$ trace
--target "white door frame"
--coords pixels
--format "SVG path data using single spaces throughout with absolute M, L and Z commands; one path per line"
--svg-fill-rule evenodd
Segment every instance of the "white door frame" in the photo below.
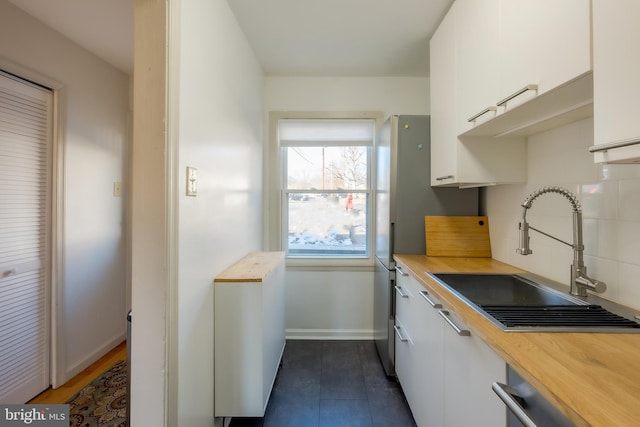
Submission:
M 12 62 L 0 56 L 0 68 L 19 77 L 49 88 L 53 93 L 53 120 L 51 156 L 50 192 L 51 198 L 50 202 L 51 216 L 48 220 L 48 225 L 50 229 L 49 258 L 50 290 L 49 294 L 50 312 L 50 382 L 53 388 L 59 387 L 68 380 L 65 376 L 65 353 L 64 336 L 58 333 L 58 325 L 62 324 L 64 309 L 64 254 L 63 236 L 64 226 L 63 222 L 64 214 L 64 149 L 65 119 L 64 114 L 66 102 L 66 87 L 58 81 Z
M 131 170 L 132 193 L 131 218 L 132 260 L 131 264 L 132 326 L 132 357 L 131 424 L 152 423 L 159 426 L 174 426 L 178 421 L 178 354 L 177 291 L 178 231 L 177 200 L 179 194 L 176 187 L 178 181 L 177 164 L 178 123 L 177 72 L 179 67 L 177 19 L 181 2 L 166 0 L 134 0 L 133 136 Z

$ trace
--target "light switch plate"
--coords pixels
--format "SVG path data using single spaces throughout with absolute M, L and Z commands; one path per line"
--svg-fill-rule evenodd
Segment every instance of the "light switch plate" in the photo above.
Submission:
M 188 196 L 197 196 L 197 168 L 187 166 L 187 171 L 186 194 Z
M 118 181 L 113 183 L 113 197 L 121 197 L 122 189 L 122 183 Z

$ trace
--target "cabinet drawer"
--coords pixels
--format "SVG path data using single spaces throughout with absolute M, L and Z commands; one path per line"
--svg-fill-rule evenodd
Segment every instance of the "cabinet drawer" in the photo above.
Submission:
M 414 344 L 402 321 L 397 319 L 394 327 L 395 331 L 395 364 L 396 374 L 404 392 L 408 396 L 415 387 L 412 372 L 415 357 Z
M 430 289 L 424 286 L 411 274 L 402 275 L 398 273 L 396 277 L 398 289 L 396 296 L 396 332 L 395 341 L 396 361 L 395 366 L 397 376 L 418 426 L 432 426 L 455 427 L 461 426 L 506 427 L 506 409 L 494 395 L 490 387 L 494 381 L 504 381 L 506 374 L 506 363 L 478 337 L 469 332 L 461 332 L 467 328 L 448 308 L 443 306 Z
M 396 322 L 399 320 L 406 325 L 411 324 L 411 306 L 415 298 L 414 292 L 409 288 L 410 276 L 405 276 L 401 275 L 400 270 L 396 274 L 395 292 Z
M 445 399 L 446 426 L 474 425 L 480 427 L 497 427 L 506 425 L 506 410 L 493 395 L 490 388 L 497 377 L 501 381 L 506 380 L 506 363 L 489 347 L 480 339 L 471 333 L 461 333 L 457 330 L 467 331 L 467 327 L 451 312 L 448 317 L 452 324 L 445 324 L 444 343 L 446 357 L 445 362 Z M 459 411 L 460 407 L 464 407 L 466 411 Z

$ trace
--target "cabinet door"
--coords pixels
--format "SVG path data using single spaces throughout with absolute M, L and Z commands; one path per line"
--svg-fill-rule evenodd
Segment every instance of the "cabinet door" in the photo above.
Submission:
M 395 340 L 395 367 L 396 375 L 411 409 L 413 409 L 410 401 L 413 395 L 412 392 L 416 387 L 412 374 L 412 353 L 413 341 L 410 336 L 408 331 L 404 324 L 401 320 L 396 319 L 394 328 L 396 333 Z
M 418 426 L 444 426 L 445 413 L 444 394 L 445 375 L 444 370 L 444 324 L 438 314 L 438 301 L 416 282 L 419 287 L 415 319 L 418 326 L 414 336 L 414 352 L 415 356 L 414 363 L 415 367 L 413 371 L 416 386 L 415 393 L 416 398 L 409 402 L 413 412 L 414 418 Z
M 412 391 L 415 387 L 412 372 L 413 348 L 414 344 L 413 337 L 413 317 L 415 297 L 409 288 L 408 284 L 410 277 L 407 273 L 396 272 L 396 294 L 395 339 L 395 368 L 397 377 L 408 400 L 412 394 Z
M 456 12 L 456 33 L 457 87 L 459 103 L 458 114 L 458 133 L 460 134 L 472 128 L 475 123 L 468 120 L 481 112 L 487 111 L 474 121 L 479 123 L 495 117 L 495 111 L 489 111 L 488 107 L 495 108 L 496 98 L 500 90 L 499 80 L 500 74 L 499 62 L 500 8 L 500 0 L 458 0 Z
M 596 145 L 628 140 L 640 140 L 640 43 L 640 2 L 636 0 L 593 0 L 594 97 L 594 137 Z M 633 153 L 634 147 L 616 150 L 620 152 L 625 151 L 633 157 L 640 157 L 637 144 Z
M 591 70 L 591 29 L 590 0 L 501 0 L 501 77 L 502 87 L 496 103 L 530 84 L 538 84 L 538 94 L 543 93 L 582 74 Z M 511 102 L 509 108 L 530 97 L 533 92 L 528 92 Z
M 485 87 L 483 81 L 475 76 L 489 79 L 496 64 L 490 62 L 489 57 L 495 54 L 496 48 L 475 41 L 473 32 L 466 33 L 458 21 L 458 8 L 465 8 L 461 13 L 464 25 L 470 25 L 480 33 L 487 32 L 487 40 L 495 37 L 495 30 L 491 24 L 473 23 L 476 12 L 486 19 L 496 18 L 482 9 L 485 0 L 458 0 L 452 6 L 430 41 L 431 69 L 431 186 L 487 185 L 522 182 L 526 179 L 526 146 L 522 137 L 515 141 L 502 139 L 462 140 L 458 138 L 462 120 L 465 120 L 490 99 L 489 91 L 497 92 L 493 83 Z M 461 32 L 467 40 L 462 42 L 463 50 L 458 52 L 456 39 Z M 460 85 L 458 81 L 460 73 L 464 73 L 464 85 Z M 462 58 L 462 53 L 472 55 L 468 58 Z M 480 64 L 472 64 L 477 60 L 482 60 Z M 491 0 L 487 0 L 488 4 L 496 4 Z M 473 74 L 476 67 L 479 74 Z M 465 100 L 471 100 L 468 107 Z M 498 98 L 494 92 L 493 98 Z
M 500 400 L 496 398 L 492 390 L 492 383 L 496 381 L 505 382 L 506 378 L 506 363 L 499 357 L 480 339 L 471 334 L 467 336 L 458 335 L 455 330 L 447 325 L 444 332 L 445 352 L 445 425 L 450 427 L 461 426 L 494 427 L 506 426 L 506 409 Z M 450 320 L 462 329 L 466 328 L 453 314 L 449 314 Z
M 414 304 L 414 296 L 410 288 L 409 284 L 411 277 L 408 273 L 405 273 L 401 268 L 396 271 L 395 293 L 396 315 L 395 314 L 396 320 L 400 320 L 406 327 L 410 327 L 412 322 L 412 304 Z
M 455 9 L 458 3 L 454 3 L 430 41 L 431 109 L 431 185 L 441 185 L 456 182 L 457 166 L 457 142 L 458 144 L 456 125 L 456 74 Z
M 444 337 L 443 324 L 438 315 L 438 310 L 430 305 L 424 297 L 423 291 L 428 297 L 424 288 L 412 275 L 400 277 L 399 283 L 406 298 L 397 295 L 401 300 L 398 307 L 401 312 L 396 321 L 399 331 L 396 337 L 396 371 L 402 388 L 415 420 L 418 426 L 442 426 L 444 421 L 444 397 L 443 393 L 444 379 Z M 401 341 L 399 337 L 404 337 L 405 341 Z
M 284 258 L 273 270 L 269 277 L 264 279 L 262 285 L 263 300 L 262 301 L 262 323 L 261 327 L 262 339 L 263 393 L 263 408 L 266 408 L 277 373 L 284 349 L 285 345 L 285 301 L 286 299 L 284 290 L 285 276 Z

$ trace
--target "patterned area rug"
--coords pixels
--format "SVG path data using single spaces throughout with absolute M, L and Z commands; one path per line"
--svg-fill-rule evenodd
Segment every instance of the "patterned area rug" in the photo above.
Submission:
M 84 388 L 66 403 L 70 405 L 70 427 L 124 427 L 126 419 L 126 398 L 127 368 L 126 361 L 119 361 L 102 375 Z

